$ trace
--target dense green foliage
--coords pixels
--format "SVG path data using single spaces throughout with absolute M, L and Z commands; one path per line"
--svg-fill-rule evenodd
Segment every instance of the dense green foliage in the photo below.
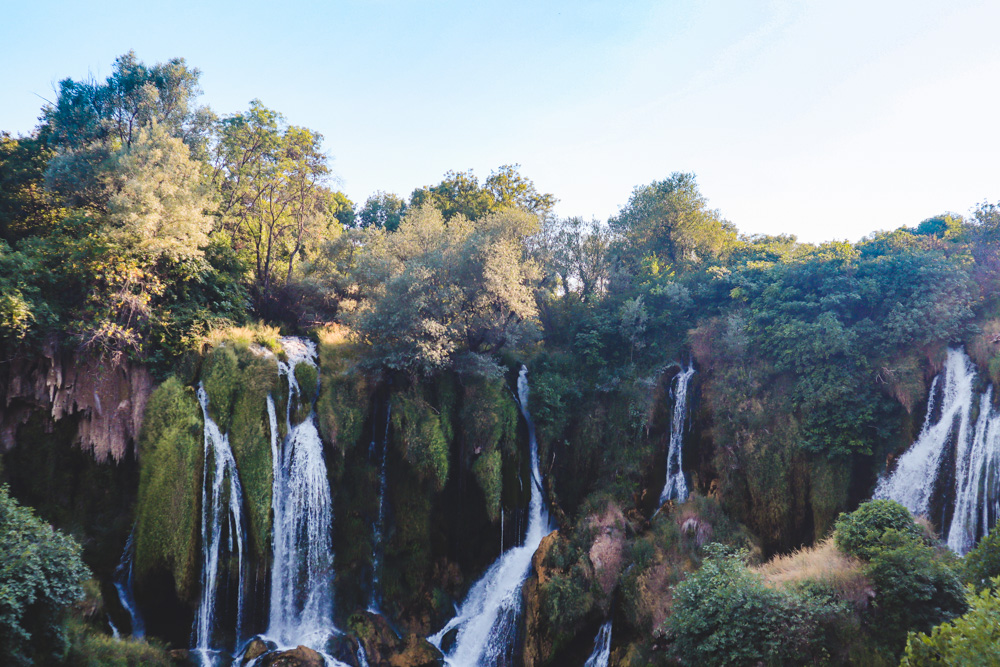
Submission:
M 969 592 L 969 611 L 952 621 L 936 626 L 930 634 L 910 633 L 901 665 L 905 667 L 972 667 L 977 665 L 1000 664 L 1000 589 L 1000 579 L 994 578 L 991 585 L 978 593 Z
M 36 518 L 31 510 L 23 507 L 10 497 L 6 487 L 0 487 L 0 607 L 0 661 L 9 665 L 51 664 L 61 657 L 67 645 L 63 624 L 66 606 L 83 596 L 82 582 L 90 575 L 80 556 L 80 547 L 75 541 Z
M 1000 577 L 1000 526 L 994 526 L 986 536 L 962 559 L 960 570 L 964 582 L 973 586 L 978 591 L 986 587 L 997 587 L 992 582 L 996 577 Z
M 866 560 L 872 560 L 884 546 L 886 532 L 891 530 L 914 540 L 920 540 L 922 532 L 914 522 L 909 511 L 897 502 L 889 500 L 873 500 L 863 504 L 852 513 L 841 515 L 836 524 L 835 531 L 836 546 L 844 553 Z
M 911 641 L 907 660 L 960 660 L 957 636 L 982 641 L 996 600 L 980 593 L 967 616 L 957 573 L 979 589 L 1000 573 L 997 528 L 960 562 L 947 556 L 899 504 L 865 502 L 886 460 L 914 440 L 932 379 L 948 346 L 963 344 L 986 376 L 1000 383 L 1000 208 L 984 202 L 967 219 L 950 213 L 852 243 L 803 244 L 790 236 L 745 236 L 711 207 L 692 174 L 678 172 L 636 188 L 618 214 L 606 221 L 556 217 L 555 199 L 507 164 L 480 181 L 471 171 L 449 173 L 405 197 L 379 191 L 358 207 L 335 190 L 321 136 L 254 100 L 247 110 L 218 117 L 196 104 L 200 74 L 179 59 L 147 67 L 131 53 L 117 59 L 107 80 L 65 81 L 29 137 L 0 136 L 0 347 L 5 359 L 31 355 L 43 345 L 149 364 L 162 382 L 150 398 L 137 451 L 136 569 L 139 592 L 172 588 L 182 615 L 196 597 L 203 434 L 195 387 L 204 384 L 212 417 L 230 438 L 246 499 L 254 565 L 267 565 L 271 533 L 272 471 L 267 395 L 283 414 L 290 398 L 277 376 L 278 332 L 318 338 L 321 367 L 300 364 L 291 371 L 302 392 L 289 411 L 298 422 L 315 406 L 335 496 L 338 614 L 346 616 L 371 600 L 373 525 L 384 500 L 388 508 L 381 579 L 384 613 L 404 630 L 430 634 L 499 551 L 519 541 L 529 489 L 525 429 L 514 398 L 517 368 L 526 363 L 547 503 L 560 529 L 539 552 L 524 604 L 534 664 L 575 664 L 603 618 L 615 618 L 615 665 L 787 663 L 896 660 L 910 631 L 934 633 Z M 747 549 L 761 559 L 819 541 L 832 530 L 853 587 L 853 597 L 818 575 L 778 584 L 711 541 Z M 42 421 L 40 406 L 10 405 L 16 449 L 3 460 L 22 468 L 11 492 L 63 480 L 65 467 L 31 462 L 59 452 L 51 446 L 18 453 L 50 430 L 69 443 L 78 423 Z M 112 643 L 87 631 L 70 651 L 72 664 L 130 664 L 163 659 L 153 648 Z M 679 432 L 690 499 L 658 507 L 671 431 Z M 674 415 L 676 374 L 694 364 L 686 415 Z M 92 534 L 79 506 L 42 515 Z M 381 439 L 386 438 L 387 497 L 379 498 Z M 0 390 L 22 381 L 0 375 Z M 85 483 L 109 478 L 80 472 Z
M 197 580 L 199 564 L 198 539 L 200 527 L 200 495 L 203 470 L 203 426 L 199 406 L 192 390 L 183 386 L 176 378 L 170 377 L 150 397 L 139 450 L 142 462 L 136 511 L 136 569 L 140 584 L 144 575 L 161 566 L 172 574 L 176 590 L 182 599 L 190 598 Z
M 769 588 L 759 576 L 749 571 L 744 564 L 745 553 L 730 554 L 718 545 L 712 545 L 700 569 L 675 587 L 673 609 L 668 621 L 674 651 L 684 663 L 694 665 L 813 664 L 828 661 L 833 651 L 828 626 L 847 614 L 845 607 L 831 599 L 806 593 L 793 593 Z

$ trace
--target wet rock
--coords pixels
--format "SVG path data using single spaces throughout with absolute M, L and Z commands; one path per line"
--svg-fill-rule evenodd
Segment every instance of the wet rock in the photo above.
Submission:
M 247 646 L 239 663 L 244 666 L 248 664 L 255 659 L 268 652 L 277 648 L 277 646 L 274 642 L 266 641 L 258 637 L 252 640 Z
M 265 655 L 259 664 L 263 667 L 325 667 L 325 662 L 323 656 L 316 651 L 307 647 L 299 645 L 297 648 L 283 651 L 279 651 Z
M 363 644 L 369 665 L 373 667 L 428 667 L 442 664 L 443 656 L 441 652 L 422 637 L 413 632 L 401 639 L 381 615 L 367 612 L 352 615 L 349 624 Z

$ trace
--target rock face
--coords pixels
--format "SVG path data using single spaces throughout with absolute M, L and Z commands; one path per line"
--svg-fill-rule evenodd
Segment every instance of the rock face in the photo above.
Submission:
M 369 612 L 357 613 L 351 617 L 350 624 L 364 646 L 368 662 L 371 667 L 429 667 L 442 664 L 443 657 L 440 651 L 419 635 L 411 633 L 404 638 L 399 638 L 382 616 Z
M 43 412 L 52 423 L 67 417 L 80 416 L 76 442 L 85 451 L 91 452 L 100 463 L 110 457 L 117 461 L 122 459 L 138 437 L 146 404 L 153 387 L 152 379 L 146 368 L 125 362 L 115 365 L 85 355 L 59 350 L 55 344 L 49 343 L 39 352 L 24 352 L 0 368 L 0 453 L 8 451 L 16 444 L 17 429 L 35 413 Z

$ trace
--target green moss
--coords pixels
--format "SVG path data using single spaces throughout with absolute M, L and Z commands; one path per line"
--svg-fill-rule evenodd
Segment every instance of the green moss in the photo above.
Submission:
M 273 468 L 270 438 L 270 424 L 266 406 L 267 397 L 278 385 L 277 363 L 273 357 L 259 357 L 248 352 L 240 353 L 242 367 L 240 373 L 240 387 L 236 398 L 230 423 L 229 439 L 239 473 L 242 486 L 249 510 L 252 545 L 258 556 L 262 557 L 268 554 L 270 545 Z
M 297 403 L 294 407 L 293 423 L 299 423 L 305 420 L 311 411 L 313 400 L 316 396 L 316 389 L 318 377 L 318 371 L 315 366 L 303 362 L 296 365 L 293 371 L 299 390 Z
M 136 571 L 139 579 L 156 569 L 164 568 L 172 573 L 178 594 L 183 599 L 193 599 L 197 589 L 198 560 L 199 501 L 203 463 L 203 427 L 198 404 L 193 391 L 171 376 L 149 398 L 139 445 L 140 469 L 139 490 L 136 511 Z
M 472 471 L 485 497 L 487 514 L 492 522 L 497 522 L 500 518 L 501 493 L 503 486 L 502 481 L 502 455 L 497 448 L 478 457 L 472 467 Z
M 343 336 L 330 334 L 321 336 L 319 348 L 321 375 L 321 388 L 316 408 L 320 432 L 323 438 L 345 453 L 361 440 L 369 401 L 373 388 L 368 378 L 355 367 L 359 354 L 358 347 Z
M 421 395 L 417 386 L 404 393 L 393 396 L 392 425 L 392 440 L 405 459 L 414 466 L 423 479 L 427 480 L 436 491 L 440 491 L 447 480 L 449 472 L 449 449 L 438 413 L 434 409 Z
M 203 364 L 201 378 L 209 400 L 209 413 L 224 434 L 229 431 L 231 414 L 240 386 L 241 378 L 240 365 L 235 348 L 230 345 L 222 345 L 213 349 L 207 356 Z
M 465 377 L 460 423 L 466 450 L 477 455 L 487 453 L 498 447 L 508 454 L 517 454 L 517 428 L 518 412 L 514 401 L 503 379 L 493 380 L 480 377 Z

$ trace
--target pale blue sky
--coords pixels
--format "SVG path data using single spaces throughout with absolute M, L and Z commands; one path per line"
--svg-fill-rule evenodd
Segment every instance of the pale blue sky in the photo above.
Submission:
M 336 1 L 143 3 L 21 0 L 0 10 L 0 129 L 25 133 L 34 125 L 43 97 L 52 98 L 54 84 L 63 77 L 108 76 L 113 58 L 131 48 L 149 64 L 179 55 L 202 70 L 203 100 L 221 114 L 243 111 L 254 97 L 285 114 L 289 122 L 321 131 L 341 188 L 357 203 L 379 188 L 406 196 L 416 187 L 438 182 L 447 169 L 473 169 L 483 179 L 498 165 L 517 162 L 540 189 L 558 196 L 557 213 L 607 218 L 626 202 L 633 187 L 667 177 L 672 171 L 694 171 L 708 200 L 744 232 L 794 233 L 804 240 L 855 239 L 874 230 L 914 224 L 941 211 L 968 212 L 978 201 L 1000 201 L 1000 39 L 1000 2 L 976 0 L 774 0 L 479 2 Z

